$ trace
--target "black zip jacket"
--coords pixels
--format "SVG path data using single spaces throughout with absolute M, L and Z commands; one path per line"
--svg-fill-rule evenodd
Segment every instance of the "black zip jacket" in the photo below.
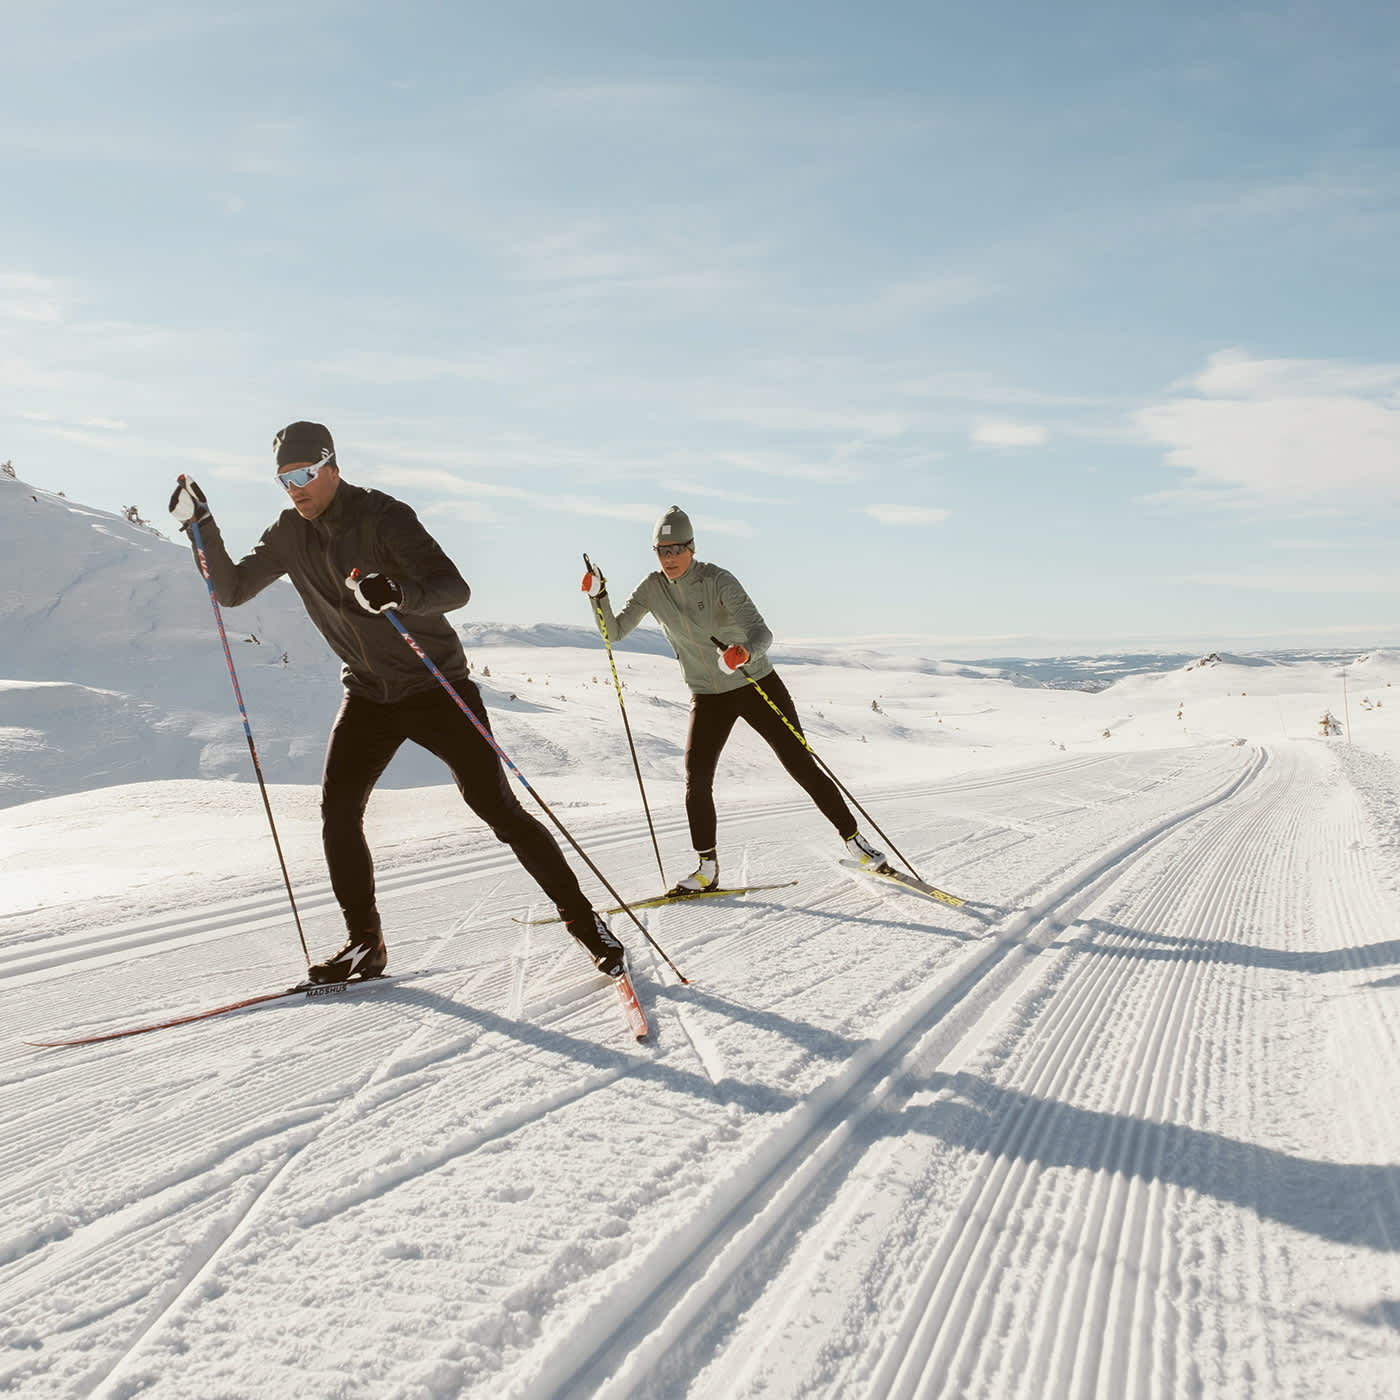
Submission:
M 343 663 L 341 680 L 348 693 L 378 702 L 391 702 L 432 688 L 439 684 L 387 618 L 363 610 L 344 581 L 355 568 L 364 576 L 377 572 L 398 583 L 404 597 L 398 611 L 407 629 L 450 682 L 467 679 L 469 668 L 460 639 L 444 614 L 467 605 L 471 591 L 456 568 L 407 505 L 379 491 L 353 486 L 342 479 L 327 509 L 314 520 L 304 520 L 293 507 L 284 511 L 245 558 L 233 564 L 213 519 L 200 526 L 209 572 L 219 604 L 232 608 L 248 601 L 285 574 L 299 593 L 311 620 Z

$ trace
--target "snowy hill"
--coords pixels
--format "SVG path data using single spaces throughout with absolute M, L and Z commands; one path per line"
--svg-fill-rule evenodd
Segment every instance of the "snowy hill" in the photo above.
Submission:
M 120 517 L 0 475 L 0 545 L 24 584 L 0 604 L 0 806 L 129 782 L 201 777 L 250 781 L 251 764 L 208 597 L 186 545 Z M 1285 667 L 1284 691 L 1305 675 L 1319 696 L 1289 716 L 1295 732 L 1312 728 L 1326 691 L 1341 704 L 1340 667 L 1348 653 L 1199 658 L 1159 655 L 953 661 L 832 644 L 785 645 L 780 638 L 772 656 L 795 673 L 804 695 L 828 697 L 808 719 L 827 740 L 994 747 L 1014 736 L 1003 719 L 1038 707 L 1063 716 L 1051 737 L 1057 743 L 1089 742 L 1122 724 L 1126 697 L 1147 692 L 1169 706 L 1171 690 L 1209 696 L 1210 685 L 1179 686 L 1169 677 L 1199 668 L 1220 682 L 1231 667 Z M 224 623 L 264 771 L 274 783 L 314 784 L 338 696 L 338 663 L 307 620 L 293 589 L 282 581 L 242 608 L 224 610 Z M 512 717 L 518 752 L 545 775 L 565 771 L 573 760 L 556 727 L 578 685 L 600 685 L 583 712 L 610 731 L 615 711 L 604 653 L 592 627 L 478 622 L 467 610 L 455 617 L 489 704 Z M 686 704 L 668 644 L 658 629 L 644 626 L 616 649 L 624 675 L 648 707 Z M 385 775 L 386 788 L 441 783 L 437 762 L 407 747 Z M 672 763 L 681 737 L 669 715 L 653 735 L 645 708 L 638 719 L 644 752 Z M 1041 689 L 1109 693 L 1098 707 L 1035 698 Z M 1248 732 L 1252 718 L 1235 706 L 1236 713 L 1207 713 L 1211 728 Z M 1397 671 L 1393 654 L 1372 653 L 1365 674 L 1381 686 Z M 1138 737 L 1177 743 L 1184 733 L 1137 719 Z M 575 669 L 575 659 L 588 674 L 562 689 L 549 676 Z M 1248 679 L 1228 686 L 1247 693 Z

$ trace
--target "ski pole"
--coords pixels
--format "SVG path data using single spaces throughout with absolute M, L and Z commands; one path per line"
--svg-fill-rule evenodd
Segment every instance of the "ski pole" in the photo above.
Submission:
M 501 748 L 488 729 L 474 713 L 397 616 L 392 607 L 382 614 L 392 625 L 462 711 L 501 761 L 532 797 L 638 928 L 684 985 L 690 983 L 637 917 L 635 913 Z M 359 577 L 358 568 L 351 571 L 351 579 Z
M 597 601 L 591 599 L 608 657 L 628 744 L 635 770 L 642 802 L 661 878 L 662 889 L 668 888 L 656 834 L 645 791 L 644 784 L 624 702 L 621 683 L 616 668 L 614 655 L 603 612 Z M 593 575 L 596 571 L 585 551 L 583 557 L 587 572 Z
M 310 967 L 309 951 L 297 908 L 290 879 L 280 843 L 257 751 L 236 673 L 197 522 L 192 519 L 188 526 L 195 548 L 197 561 L 208 591 L 249 750 L 293 915 L 307 964 Z
M 870 823 L 877 833 L 917 879 L 922 879 L 909 861 L 873 818 L 845 786 L 801 733 L 742 664 L 737 668 L 778 716 L 787 728 L 856 808 Z M 725 645 L 712 635 L 711 641 L 722 654 L 726 649 Z

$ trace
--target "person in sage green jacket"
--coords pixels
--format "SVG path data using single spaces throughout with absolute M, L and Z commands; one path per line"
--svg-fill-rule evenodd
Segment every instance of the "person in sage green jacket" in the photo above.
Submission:
M 699 868 L 676 885 L 672 893 L 693 893 L 718 886 L 717 822 L 712 786 L 719 757 L 737 721 L 743 718 L 770 746 L 786 770 L 808 793 L 845 843 L 851 855 L 863 864 L 880 865 L 886 858 L 862 836 L 838 788 L 784 721 L 802 732 L 792 699 L 767 654 L 774 636 L 737 578 L 727 570 L 695 557 L 694 534 L 688 514 L 674 505 L 656 521 L 652 543 L 660 567 L 639 583 L 619 612 L 614 613 L 601 572 L 585 573 L 581 589 L 594 599 L 610 640 L 623 639 L 649 614 L 656 619 L 675 652 L 692 698 L 685 756 L 687 818 Z M 770 704 L 749 680 L 761 682 Z M 713 638 L 725 644 L 717 650 Z

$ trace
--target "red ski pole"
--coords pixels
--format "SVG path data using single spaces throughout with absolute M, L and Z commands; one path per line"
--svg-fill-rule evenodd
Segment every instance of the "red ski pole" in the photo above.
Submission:
M 207 588 L 253 765 L 271 831 L 278 860 L 307 965 L 310 966 L 310 956 L 277 831 L 252 732 L 237 677 L 197 522 L 191 518 L 188 528 L 195 547 L 196 557 Z

